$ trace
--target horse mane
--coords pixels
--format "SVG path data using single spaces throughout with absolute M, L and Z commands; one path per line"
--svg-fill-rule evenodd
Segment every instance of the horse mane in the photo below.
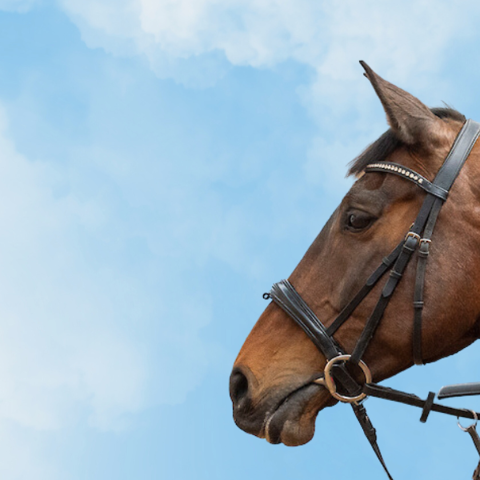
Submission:
M 349 163 L 349 170 L 347 176 L 356 175 L 360 174 L 369 164 L 383 161 L 398 148 L 404 144 L 394 133 L 390 128 L 384 133 L 374 142 L 370 145 L 357 157 Z M 465 116 L 454 109 L 448 106 L 433 108 L 430 110 L 438 117 L 442 119 L 450 119 L 464 123 L 466 120 Z

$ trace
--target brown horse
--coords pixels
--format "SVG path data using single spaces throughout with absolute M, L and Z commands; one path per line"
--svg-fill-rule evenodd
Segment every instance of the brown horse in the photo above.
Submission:
M 350 173 L 358 178 L 288 279 L 327 328 L 365 282 L 370 274 L 403 237 L 416 217 L 426 193 L 415 185 L 396 176 L 380 172 L 362 175 L 366 166 L 374 162 L 389 161 L 411 168 L 431 181 L 439 170 L 465 120 L 464 116 L 450 108 L 430 109 L 413 96 L 383 79 L 364 64 L 366 73 L 385 110 L 390 129 L 351 163 Z M 230 381 L 234 420 L 241 429 L 271 442 L 294 446 L 306 443 L 313 437 L 316 417 L 319 411 L 336 403 L 324 386 L 314 382 L 325 367 L 325 359 L 300 327 L 280 308 L 272 302 L 260 317 L 244 344 L 235 362 Z M 425 286 L 422 341 L 423 361 L 429 363 L 455 353 L 469 345 L 480 336 L 480 255 L 480 147 L 477 143 L 460 173 L 439 216 L 430 251 Z M 364 357 L 376 383 L 412 366 L 413 298 L 415 262 L 410 262 Z M 378 284 L 334 336 L 345 352 L 352 351 L 379 296 L 382 286 Z

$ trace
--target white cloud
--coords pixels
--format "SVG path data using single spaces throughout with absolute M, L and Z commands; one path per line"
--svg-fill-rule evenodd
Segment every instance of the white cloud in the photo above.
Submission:
M 231 65 L 249 65 L 255 67 L 269 67 L 289 59 L 311 66 L 332 89 L 338 81 L 358 79 L 359 69 L 356 62 L 360 59 L 369 60 L 374 67 L 401 80 L 410 79 L 412 74 L 434 71 L 444 59 L 444 48 L 461 27 L 463 32 L 472 27 L 471 8 L 461 10 L 452 7 L 449 2 L 433 2 L 429 0 L 412 1 L 404 3 L 393 2 L 338 0 L 322 4 L 308 0 L 226 0 L 124 0 L 120 2 L 111 0 L 61 0 L 64 9 L 78 25 L 90 45 L 105 48 L 118 54 L 145 54 L 154 64 L 156 56 L 171 61 L 198 58 L 220 51 Z M 202 68 L 194 60 L 192 68 Z
M 6 134 L 7 123 L 4 111 L 0 110 L 0 385 L 0 417 L 31 428 L 47 430 L 74 424 L 85 414 L 93 426 L 104 429 L 119 428 L 124 415 L 136 412 L 143 406 L 147 368 L 140 344 L 115 325 L 118 318 L 118 306 L 110 284 L 114 275 L 95 270 L 86 264 L 75 232 L 89 228 L 102 218 L 101 207 L 81 202 L 71 196 L 55 199 L 51 189 L 56 180 L 55 171 L 44 164 L 30 162 L 17 152 Z M 125 279 L 120 278 L 118 283 L 120 290 Z
M 25 428 L 48 431 L 74 426 L 86 420 L 91 427 L 102 430 L 121 430 L 131 423 L 134 415 L 149 405 L 181 403 L 200 382 L 211 361 L 223 352 L 199 337 L 200 330 L 210 323 L 212 316 L 209 294 L 195 275 L 195 269 L 212 254 L 210 228 L 223 213 L 218 200 L 202 193 L 203 178 L 187 180 L 182 187 L 170 177 L 178 175 L 162 164 L 140 166 L 136 158 L 127 158 L 97 145 L 73 153 L 66 169 L 51 161 L 32 161 L 19 154 L 9 137 L 7 114 L 0 104 L 0 385 L 0 422 L 8 421 Z M 108 178 L 98 189 L 90 187 L 101 178 Z M 142 212 L 157 211 L 143 222 Z M 112 185 L 121 197 L 110 194 Z
M 212 318 L 208 292 L 195 279 L 191 266 L 205 261 L 211 253 L 209 228 L 222 213 L 217 200 L 199 194 L 197 187 L 187 182 L 186 187 L 159 188 L 158 183 L 145 178 L 135 159 L 129 159 L 122 169 L 120 156 L 101 149 L 78 152 L 78 162 L 72 160 L 67 175 L 54 163 L 32 162 L 17 152 L 8 135 L 8 124 L 5 112 L 0 106 L 0 382 L 0 418 L 29 428 L 49 430 L 73 426 L 87 416 L 90 426 L 103 430 L 123 429 L 134 414 L 149 405 L 181 403 L 201 380 L 213 357 L 219 355 L 218 348 L 199 338 L 199 332 Z M 105 174 L 114 181 L 129 205 L 158 205 L 161 220 L 139 224 L 135 218 L 124 218 L 107 192 L 82 194 L 92 179 Z M 133 253 L 134 273 L 125 261 L 125 245 L 132 241 L 138 241 L 143 253 Z M 58 198 L 54 195 L 56 185 L 72 182 L 70 194 Z M 139 193 L 137 182 L 143 185 Z M 113 154 L 116 160 L 108 163 Z M 195 204 L 199 211 L 191 211 Z
M 331 183 L 339 177 L 330 171 L 331 159 L 325 162 L 321 154 L 315 158 L 318 145 L 325 144 L 330 154 L 347 150 L 355 156 L 366 145 L 358 140 L 371 139 L 386 127 L 377 121 L 382 117 L 380 105 L 373 101 L 372 87 L 361 76 L 362 70 L 358 63 L 361 58 L 387 78 L 406 88 L 414 86 L 413 92 L 427 102 L 437 106 L 441 100 L 450 98 L 448 84 L 439 80 L 439 72 L 448 60 L 448 46 L 461 35 L 467 35 L 474 26 L 472 12 L 479 8 L 471 1 L 467 8 L 457 9 L 449 2 L 433 2 L 429 0 L 394 2 L 343 0 L 320 2 L 304 0 L 123 0 L 120 4 L 112 0 L 60 0 L 63 8 L 80 29 L 84 39 L 90 47 L 100 47 L 116 55 L 140 55 L 147 59 L 153 71 L 161 78 L 172 78 L 188 86 L 199 87 L 213 86 L 232 66 L 251 66 L 257 68 L 269 68 L 287 60 L 293 60 L 311 68 L 313 74 L 311 83 L 298 89 L 303 103 L 319 125 L 321 133 L 313 142 L 306 168 L 315 177 L 328 177 Z M 347 122 L 349 137 L 340 149 L 330 142 L 333 133 L 345 128 Z M 342 157 L 339 162 L 343 165 L 348 158 Z

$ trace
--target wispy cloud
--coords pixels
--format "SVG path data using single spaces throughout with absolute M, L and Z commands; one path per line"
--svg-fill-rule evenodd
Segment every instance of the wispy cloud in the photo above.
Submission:
M 146 375 L 146 364 L 139 345 L 117 326 L 117 307 L 109 292 L 112 275 L 86 266 L 75 232 L 79 229 L 87 229 L 104 215 L 99 207 L 71 197 L 55 198 L 53 188 L 58 177 L 56 172 L 46 164 L 30 162 L 16 151 L 6 132 L 7 122 L 5 112 L 0 110 L 0 220 L 3 232 L 0 239 L 0 380 L 2 387 L 0 394 L 0 418 L 12 420 L 24 426 L 49 430 L 76 423 L 80 414 L 89 416 L 92 424 L 100 428 L 117 428 L 124 415 L 136 411 L 143 406 Z
M 188 86 L 197 87 L 213 86 L 232 66 L 248 66 L 256 68 L 270 68 L 289 60 L 308 66 L 312 73 L 310 82 L 298 88 L 303 105 L 315 119 L 321 131 L 312 143 L 306 170 L 315 177 L 329 178 L 331 182 L 338 180 L 340 175 L 331 171 L 332 162 L 316 154 L 319 145 L 325 145 L 330 154 L 340 151 L 330 140 L 333 133 L 349 124 L 348 148 L 342 144 L 341 151 L 356 155 L 365 145 L 364 138 L 372 139 L 385 128 L 379 108 L 372 111 L 372 92 L 369 83 L 362 80 L 358 60 L 365 59 L 383 75 L 406 88 L 413 84 L 417 95 L 424 94 L 424 101 L 439 104 L 441 99 L 448 98 L 448 84 L 438 81 L 438 73 L 448 59 L 448 45 L 460 33 L 467 36 L 474 26 L 472 12 L 478 8 L 472 1 L 466 9 L 452 9 L 449 2 L 411 1 L 400 3 L 371 0 L 364 2 L 348 1 L 314 2 L 307 0 L 218 1 L 214 0 L 122 0 L 120 5 L 116 2 L 85 0 L 61 0 L 62 7 L 79 28 L 86 43 L 91 47 L 100 47 L 113 54 L 127 56 L 138 55 L 147 59 L 153 71 L 161 78 L 172 78 Z M 435 80 L 435 91 L 430 88 Z
M 337 83 L 358 78 L 357 60 L 365 58 L 386 74 L 394 75 L 400 80 L 410 79 L 412 72 L 419 74 L 437 69 L 445 57 L 444 48 L 462 25 L 464 32 L 473 27 L 470 8 L 475 8 L 471 1 L 468 11 L 452 11 L 448 2 L 434 2 L 430 0 L 402 3 L 370 1 L 359 3 L 352 0 L 322 3 L 305 0 L 271 0 L 255 1 L 179 0 L 124 0 L 120 2 L 85 0 L 62 0 L 63 7 L 79 27 L 90 46 L 102 47 L 117 54 L 145 54 L 162 75 L 162 66 L 155 63 L 156 57 L 171 61 L 191 59 L 191 69 L 199 68 L 203 57 L 205 64 L 212 61 L 211 55 L 218 51 L 232 65 L 247 65 L 260 68 L 270 67 L 289 59 L 311 66 L 317 72 L 323 83 L 318 85 L 319 95 L 329 97 L 333 91 L 338 96 L 345 97 L 345 90 Z M 175 78 L 175 72 L 163 72 Z

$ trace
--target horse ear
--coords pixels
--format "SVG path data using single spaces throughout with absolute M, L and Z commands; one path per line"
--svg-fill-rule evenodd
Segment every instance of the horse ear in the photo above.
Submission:
M 359 61 L 365 70 L 365 75 L 371 83 L 383 106 L 387 116 L 387 120 L 390 126 L 400 140 L 409 145 L 419 145 L 426 146 L 435 142 L 442 133 L 442 121 L 432 113 L 430 109 L 414 96 L 399 88 L 377 75 L 364 61 Z

